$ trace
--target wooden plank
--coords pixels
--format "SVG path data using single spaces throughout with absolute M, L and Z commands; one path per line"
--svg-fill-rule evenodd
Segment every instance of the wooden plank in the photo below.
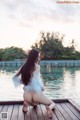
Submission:
M 1 115 L 0 113 L 1 120 L 4 119 L 6 118 L 3 118 L 3 114 L 6 114 L 7 116 L 6 117 L 8 118 L 8 112 L 7 114 L 8 105 L 7 105 L 3 106 L 3 107 L 1 111 Z M 5 116 L 4 115 L 4 117 L 5 117 Z
M 69 103 L 66 103 L 66 104 L 69 108 L 75 115 L 76 116 L 77 116 L 79 120 L 80 120 L 80 112 L 73 107 L 74 106 Z
M 66 105 L 65 103 L 61 103 L 61 105 L 63 108 L 67 113 L 73 120 L 79 120 L 72 112 Z
M 17 120 L 18 118 L 18 105 L 14 105 L 13 108 L 13 110 L 11 120 Z
M 55 111 L 54 113 L 55 108 L 54 107 L 53 113 L 52 120 L 58 120 L 58 119 L 55 114 Z
M 1 112 L 7 112 L 8 106 L 9 105 L 5 105 L 4 107 L 3 105 L 3 108 Z
M 49 120 L 48 116 L 47 115 L 47 111 L 44 105 L 40 105 L 41 109 L 43 113 L 44 118 L 45 120 Z M 54 112 L 54 109 L 53 111 L 52 120 L 58 120 Z
M 36 110 L 35 108 L 36 111 L 38 120 L 44 120 L 44 118 L 40 105 L 41 104 L 37 105 Z
M 0 113 L 2 111 L 3 107 L 3 105 L 0 105 Z
M 24 114 L 22 110 L 23 106 L 24 105 L 19 105 L 18 116 L 18 120 L 24 120 Z
M 66 120 L 73 120 L 71 118 L 62 107 L 60 104 L 58 104 L 56 105 L 59 110 L 65 119 Z
M 24 120 L 31 120 L 30 111 L 30 106 L 28 106 L 28 112 L 26 113 L 24 113 Z
M 12 113 L 13 109 L 13 105 L 9 105 L 7 112 L 8 112 L 8 120 L 11 120 Z
M 29 110 L 25 115 L 22 111 L 22 107 L 21 107 L 23 103 L 23 101 L 1 101 L 0 104 L 0 109 L 1 113 L 2 111 L 6 112 L 5 111 L 9 112 L 8 118 L 10 119 L 8 120 L 14 120 L 12 119 L 18 120 L 16 119 L 21 120 L 25 120 L 23 119 L 27 120 L 25 119 L 30 120 L 36 120 L 40 119 L 38 120 L 44 120 L 42 119 L 48 120 L 47 113 L 47 111 L 44 105 L 42 105 L 38 106 L 37 110 L 34 110 L 31 106 Z M 53 116 L 52 120 L 70 120 L 72 119 L 75 120 L 80 120 L 80 106 L 73 101 L 74 100 L 68 99 L 70 100 L 66 99 L 54 99 L 56 100 L 52 100 L 56 103 L 56 106 L 53 112 Z M 60 105 L 57 104 L 61 103 L 60 104 Z M 70 116 L 72 118 L 70 119 Z M 8 107 L 9 104 L 9 109 Z M 43 113 L 43 118 L 42 116 Z M 12 106 L 14 107 L 11 107 Z
M 40 106 L 42 111 L 43 117 L 44 115 L 44 120 L 49 120 L 48 116 L 47 115 L 47 111 L 44 105 L 41 104 Z
M 79 105 L 74 101 L 72 99 L 68 99 L 68 100 L 80 113 L 80 105 Z
M 56 105 L 54 111 L 54 112 L 58 119 L 59 120 L 65 120 L 65 119 L 61 113 L 58 109 Z
M 37 114 L 35 110 L 31 105 L 30 108 L 30 112 L 31 120 L 37 120 Z

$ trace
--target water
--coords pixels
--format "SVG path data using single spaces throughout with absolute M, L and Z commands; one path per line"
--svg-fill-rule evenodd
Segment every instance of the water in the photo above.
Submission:
M 44 93 L 49 97 L 54 99 L 58 98 L 56 99 L 63 98 L 61 99 L 66 98 L 71 98 L 77 102 L 79 105 L 80 103 L 80 68 L 65 68 L 65 67 L 63 68 L 59 67 L 51 68 L 48 64 L 47 67 L 41 67 L 41 71 L 45 87 L 45 91 Z M 17 88 L 15 88 L 12 80 L 12 76 L 15 74 L 18 69 L 19 68 L 11 67 L 2 68 L 4 67 L 0 68 L 0 101 L 15 100 L 23 100 L 23 85 L 21 85 Z

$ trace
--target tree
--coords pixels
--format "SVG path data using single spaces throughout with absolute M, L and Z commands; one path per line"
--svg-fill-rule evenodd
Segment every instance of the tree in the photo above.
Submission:
M 44 53 L 44 57 L 45 55 L 44 59 L 51 59 L 49 60 L 58 59 L 69 59 L 67 60 L 71 59 L 69 60 L 74 59 L 80 59 L 80 54 L 77 50 L 76 52 L 75 46 L 75 42 L 73 38 L 73 41 L 72 39 L 71 46 L 64 47 L 63 45 L 64 37 L 66 35 L 62 34 L 64 35 L 60 35 L 58 32 L 56 33 L 51 32 L 53 33 L 46 32 L 48 33 L 41 32 L 40 34 L 40 38 L 39 42 L 37 42 L 31 47 L 34 48 L 35 48 L 39 50 L 43 53 Z
M 14 46 L 7 48 L 3 49 L 3 53 L 1 57 L 2 60 L 12 60 L 19 59 L 23 59 L 27 57 L 27 55 L 21 48 L 13 47 Z
M 48 33 L 41 32 L 40 35 L 41 35 L 40 40 L 39 42 L 34 44 L 35 45 L 31 47 L 34 48 L 38 49 L 42 52 L 44 53 L 45 57 L 45 59 L 59 59 L 61 56 L 63 52 L 64 47 L 63 46 L 62 42 L 63 38 L 61 38 L 63 37 L 59 38 L 59 34 L 58 34 L 51 32 L 53 33 L 46 32 Z
M 3 53 L 3 49 L 0 49 L 0 62 L 2 59 Z

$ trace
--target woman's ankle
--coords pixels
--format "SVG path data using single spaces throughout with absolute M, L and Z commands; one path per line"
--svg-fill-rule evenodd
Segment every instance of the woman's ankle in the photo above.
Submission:
M 28 105 L 26 101 L 24 101 L 23 104 L 23 112 L 27 112 L 28 110 Z
M 51 110 L 49 106 L 46 106 L 47 114 L 48 114 L 48 118 L 52 118 L 52 113 L 53 115 L 52 108 Z
M 52 111 L 54 109 L 56 104 L 53 102 L 53 103 L 49 105 L 49 107 Z
M 26 107 L 27 110 L 28 106 L 28 105 L 27 101 L 24 101 L 23 103 L 23 107 Z

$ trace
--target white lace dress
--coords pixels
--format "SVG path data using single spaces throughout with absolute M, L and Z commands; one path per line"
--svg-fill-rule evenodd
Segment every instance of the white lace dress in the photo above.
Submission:
M 42 91 L 42 90 L 44 87 L 43 83 L 40 72 L 40 65 L 39 64 L 35 64 L 36 69 L 35 70 L 32 74 L 31 76 L 30 83 L 27 85 L 26 85 L 23 87 L 24 91 L 33 91 L 38 92 Z

